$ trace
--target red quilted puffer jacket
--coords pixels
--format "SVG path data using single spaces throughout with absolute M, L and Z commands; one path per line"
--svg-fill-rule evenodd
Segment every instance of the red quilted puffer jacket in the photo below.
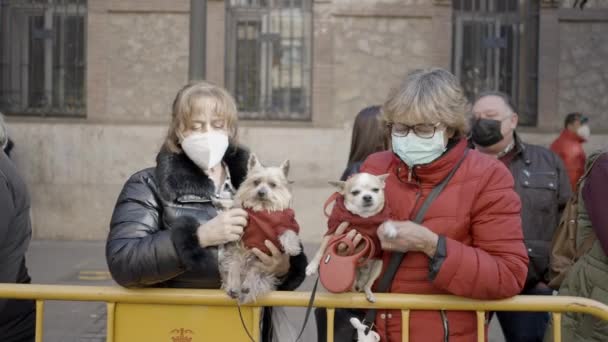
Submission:
M 436 233 L 446 237 L 447 254 L 437 273 L 431 278 L 429 267 L 430 260 L 425 254 L 417 252 L 407 253 L 393 281 L 391 288 L 391 293 L 426 294 L 449 294 L 479 299 L 497 299 L 510 297 L 520 293 L 526 279 L 528 258 L 523 239 L 520 214 L 521 207 L 519 197 L 514 191 L 514 181 L 508 169 L 499 161 L 471 149 L 452 179 L 428 210 L 422 224 Z M 462 156 L 466 147 L 466 141 L 462 140 L 450 149 L 439 159 L 427 165 L 416 166 L 411 171 L 393 152 L 382 152 L 371 155 L 362 166 L 361 171 L 378 175 L 390 172 L 386 185 L 386 199 L 391 208 L 391 217 L 396 220 L 409 220 L 435 185 L 445 178 Z M 475 312 L 464 312 L 448 311 L 445 318 L 437 311 L 412 311 L 410 317 L 410 342 L 444 342 L 444 320 L 448 327 L 450 342 L 472 342 L 477 340 Z M 401 341 L 401 315 L 399 310 L 379 310 L 376 321 L 377 329 L 383 341 L 392 342 Z M 390 256 L 390 252 L 383 252 L 385 266 Z

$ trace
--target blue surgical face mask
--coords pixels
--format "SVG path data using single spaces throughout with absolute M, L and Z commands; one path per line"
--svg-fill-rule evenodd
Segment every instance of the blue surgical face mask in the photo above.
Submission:
M 427 164 L 435 160 L 443 154 L 446 150 L 446 146 L 444 140 L 444 130 L 437 129 L 433 137 L 427 139 L 419 137 L 412 132 L 403 137 L 392 136 L 392 149 L 399 157 L 403 161 L 410 167 L 417 165 Z

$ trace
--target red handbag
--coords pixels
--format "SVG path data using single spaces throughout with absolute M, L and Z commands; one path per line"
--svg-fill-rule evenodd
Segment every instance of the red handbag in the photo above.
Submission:
M 331 239 L 320 263 L 319 270 L 319 277 L 322 284 L 329 292 L 336 293 L 351 292 L 356 278 L 356 268 L 361 266 L 371 258 L 375 253 L 375 249 L 373 241 L 368 236 L 362 236 L 363 248 L 357 251 L 351 239 L 346 238 L 346 234 L 342 234 Z M 337 250 L 340 243 L 344 243 L 347 247 L 344 255 L 340 255 Z

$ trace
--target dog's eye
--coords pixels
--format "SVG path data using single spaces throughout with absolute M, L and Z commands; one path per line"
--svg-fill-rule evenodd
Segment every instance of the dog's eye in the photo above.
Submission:
M 257 186 L 261 184 L 261 180 L 257 179 L 253 181 L 253 183 L 256 187 Z
M 378 188 L 374 188 L 371 190 L 375 193 L 378 193 L 380 189 Z
M 356 190 L 354 191 L 353 191 L 350 193 L 354 196 L 356 196 L 360 194 L 360 191 Z
M 276 183 L 272 182 L 269 182 L 269 186 L 272 188 L 275 188 L 276 187 Z

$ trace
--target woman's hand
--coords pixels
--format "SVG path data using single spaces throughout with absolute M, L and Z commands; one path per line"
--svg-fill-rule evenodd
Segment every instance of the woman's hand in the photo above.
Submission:
M 438 239 L 438 235 L 427 228 L 411 221 L 387 221 L 378 228 L 378 235 L 383 250 L 404 252 L 413 251 L 422 252 L 431 258 L 435 256 Z
M 356 252 L 363 238 L 362 235 L 354 229 L 346 233 L 346 238 L 353 241 L 352 242 Z M 335 236 L 342 235 L 349 226 L 349 222 L 342 222 L 337 228 L 334 234 Z M 337 249 L 338 254 L 343 256 L 347 254 L 348 245 L 342 242 L 338 244 Z M 360 246 L 363 247 L 363 245 Z
M 265 239 L 265 246 L 270 250 L 271 255 L 266 254 L 257 248 L 253 248 L 252 251 L 259 259 L 262 270 L 268 273 L 273 274 L 278 277 L 282 277 L 288 273 L 290 266 L 290 262 L 289 255 L 280 251 L 271 241 Z
M 219 213 L 216 217 L 205 223 L 200 226 L 197 231 L 197 236 L 201 247 L 217 246 L 218 245 L 239 240 L 243 233 L 244 228 L 247 224 L 247 212 L 242 209 L 232 209 Z

